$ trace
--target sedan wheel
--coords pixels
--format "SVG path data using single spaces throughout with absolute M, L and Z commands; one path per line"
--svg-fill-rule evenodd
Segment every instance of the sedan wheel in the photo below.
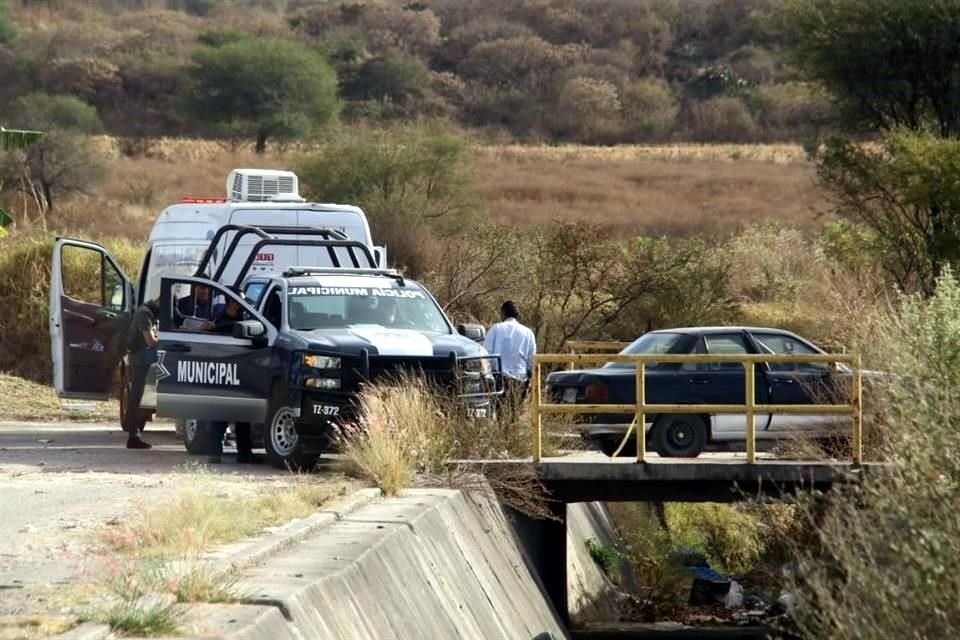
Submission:
M 696 457 L 702 452 L 706 444 L 707 436 L 707 428 L 703 419 L 695 415 L 664 415 L 657 419 L 653 429 L 654 448 L 661 457 Z

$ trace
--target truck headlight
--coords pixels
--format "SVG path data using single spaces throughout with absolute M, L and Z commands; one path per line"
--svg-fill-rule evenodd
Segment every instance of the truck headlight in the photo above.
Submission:
M 305 387 L 313 389 L 330 390 L 339 390 L 341 387 L 341 380 L 338 378 L 307 378 L 304 383 Z
M 489 358 L 477 358 L 475 359 L 465 360 L 463 364 L 464 366 L 464 371 L 472 373 L 477 373 L 486 375 L 492 373 L 492 366 Z
M 341 357 L 336 357 L 304 353 L 302 359 L 303 364 L 308 367 L 322 369 L 337 369 L 341 368 Z

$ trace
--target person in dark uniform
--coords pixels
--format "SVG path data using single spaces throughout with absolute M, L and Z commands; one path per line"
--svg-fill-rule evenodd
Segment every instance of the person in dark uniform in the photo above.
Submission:
M 158 326 L 159 301 L 157 297 L 142 304 L 133 315 L 127 341 L 127 351 L 130 356 L 131 366 L 130 386 L 124 413 L 122 420 L 124 429 L 128 435 L 126 447 L 130 449 L 150 449 L 151 445 L 141 438 L 140 405 L 143 396 L 145 383 L 149 367 L 157 361 L 156 347 L 159 341 Z
M 210 331 L 217 333 L 232 334 L 234 324 L 244 319 L 241 306 L 236 299 L 228 297 L 223 311 L 214 321 Z M 208 445 L 208 463 L 217 464 L 222 463 L 223 441 L 228 425 L 227 421 L 210 421 L 208 429 L 209 436 Z M 236 431 L 237 463 L 254 463 L 252 451 L 251 424 L 246 422 L 236 422 L 235 427 Z

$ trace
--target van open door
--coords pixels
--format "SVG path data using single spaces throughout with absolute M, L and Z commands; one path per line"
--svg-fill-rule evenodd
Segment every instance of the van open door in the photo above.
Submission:
M 95 243 L 61 238 L 56 240 L 53 251 L 49 303 L 49 326 L 55 390 L 60 397 L 104 400 L 110 396 L 115 369 L 125 353 L 127 329 L 132 316 L 134 293 L 129 280 L 106 249 Z
M 373 254 L 377 264 L 378 268 L 383 269 L 387 269 L 387 250 L 385 245 L 383 246 L 373 246 Z

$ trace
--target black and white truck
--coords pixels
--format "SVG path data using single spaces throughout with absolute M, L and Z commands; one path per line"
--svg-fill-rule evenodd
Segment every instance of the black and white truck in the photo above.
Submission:
M 260 229 L 235 227 L 224 265 L 243 234 L 259 237 L 233 279 L 224 279 L 222 267 L 209 274 L 209 255 L 203 256 L 194 275 L 169 274 L 160 279 L 160 338 L 153 382 L 158 416 L 190 420 L 187 448 L 199 448 L 206 420 L 247 421 L 254 425 L 254 444 L 261 443 L 274 466 L 309 467 L 329 445 L 334 424 L 354 419 L 356 397 L 364 385 L 404 371 L 424 375 L 461 398 L 467 413 L 478 418 L 492 417 L 500 390 L 498 356 L 489 355 L 479 343 L 484 327 L 475 324 L 454 327 L 426 288 L 392 270 L 380 269 L 368 246 L 318 230 L 313 238 L 297 239 L 273 237 Z M 65 277 L 54 277 L 51 295 L 52 315 L 60 324 L 62 357 L 55 365 L 68 393 L 81 394 L 92 387 L 109 388 L 133 305 L 131 296 L 108 297 L 111 291 L 130 292 L 131 285 L 118 269 L 119 283 L 104 280 L 102 305 L 74 301 L 59 288 Z M 194 294 L 199 287 L 208 289 L 216 306 L 235 300 L 242 312 L 229 335 L 209 333 L 177 317 L 177 302 Z M 331 252 L 332 266 L 293 266 L 278 274 L 252 271 L 258 253 L 291 246 Z M 107 251 L 96 245 L 63 239 L 57 241 L 99 252 L 104 263 L 116 264 Z M 346 266 L 334 254 L 343 252 L 351 258 Z

